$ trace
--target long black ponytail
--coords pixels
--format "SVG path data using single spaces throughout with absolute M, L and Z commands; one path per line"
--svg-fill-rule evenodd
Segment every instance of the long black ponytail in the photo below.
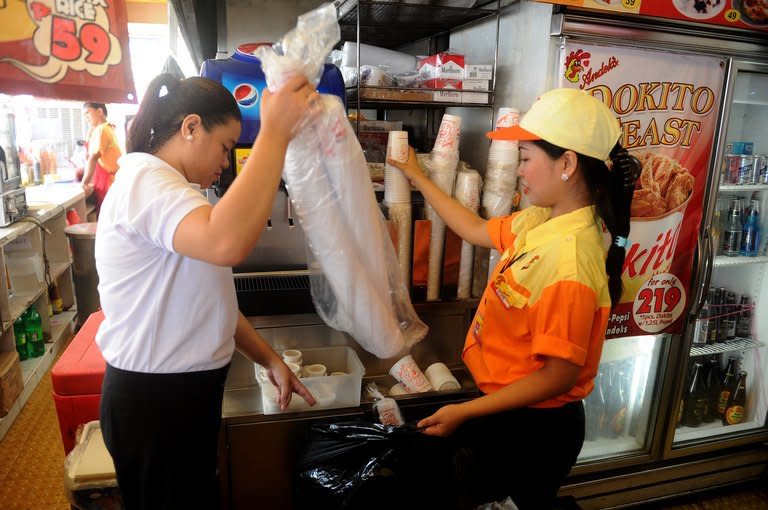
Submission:
M 611 242 L 606 259 L 605 266 L 608 277 L 608 285 L 612 306 L 617 304 L 622 292 L 621 274 L 626 252 L 626 244 L 630 227 L 630 209 L 636 181 L 640 174 L 641 163 L 617 143 L 610 153 L 611 169 L 603 161 L 577 153 L 578 162 L 591 202 L 595 204 L 597 214 L 603 221 L 611 235 Z M 558 159 L 567 150 L 542 140 L 532 142 L 543 150 L 552 159 Z
M 163 73 L 154 78 L 147 88 L 137 114 L 131 121 L 126 142 L 127 153 L 138 152 L 154 153 L 178 131 L 184 118 L 190 114 L 197 114 L 201 117 L 203 126 L 208 130 L 215 126 L 227 123 L 230 119 L 241 120 L 241 114 L 234 97 L 219 83 L 205 78 L 195 77 L 181 79 L 171 74 Z

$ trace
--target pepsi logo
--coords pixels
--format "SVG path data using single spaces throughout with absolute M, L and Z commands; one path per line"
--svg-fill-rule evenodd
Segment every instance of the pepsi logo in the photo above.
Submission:
M 257 103 L 259 99 L 259 91 L 251 84 L 244 83 L 238 85 L 234 88 L 233 95 L 237 103 L 242 107 L 247 108 L 251 107 Z

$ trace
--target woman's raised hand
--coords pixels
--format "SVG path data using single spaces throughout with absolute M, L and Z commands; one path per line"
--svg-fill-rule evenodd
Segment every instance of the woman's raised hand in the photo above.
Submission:
M 298 122 L 319 99 L 319 94 L 304 76 L 297 76 L 287 81 L 279 91 L 271 92 L 265 88 L 261 100 L 261 129 L 279 137 L 287 141 L 291 139 L 294 133 L 294 129 Z

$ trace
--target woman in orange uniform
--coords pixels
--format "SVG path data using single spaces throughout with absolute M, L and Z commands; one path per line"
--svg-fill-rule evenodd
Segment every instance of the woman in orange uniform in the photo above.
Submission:
M 436 187 L 423 173 L 412 149 L 407 163 L 389 162 L 400 168 L 452 230 L 475 245 L 497 249 L 502 255 L 482 297 L 464 345 L 463 359 L 483 395 L 471 401 L 444 406 L 418 423 L 426 435 L 453 436 L 456 444 L 471 452 L 468 491 L 473 505 L 510 497 L 521 510 L 550 508 L 557 491 L 576 460 L 584 441 L 584 413 L 582 400 L 592 391 L 602 349 L 609 312 L 621 295 L 621 273 L 629 227 L 630 202 L 640 165 L 617 144 L 621 133 L 619 122 L 602 102 L 583 92 L 573 89 L 555 89 L 542 95 L 517 126 L 488 133 L 492 139 L 520 140 L 519 184 L 533 205 L 513 215 L 486 220 L 467 210 Z M 607 255 L 603 224 L 612 240 Z

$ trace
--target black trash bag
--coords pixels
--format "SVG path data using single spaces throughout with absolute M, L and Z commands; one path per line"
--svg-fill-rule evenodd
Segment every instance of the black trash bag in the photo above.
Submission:
M 344 422 L 340 423 L 312 425 L 307 448 L 297 463 L 296 501 L 298 509 L 363 509 L 368 510 L 402 508 L 433 508 L 448 509 L 457 508 L 458 500 L 454 490 L 457 486 L 453 449 L 448 439 L 426 436 L 410 425 L 396 427 L 367 422 Z

